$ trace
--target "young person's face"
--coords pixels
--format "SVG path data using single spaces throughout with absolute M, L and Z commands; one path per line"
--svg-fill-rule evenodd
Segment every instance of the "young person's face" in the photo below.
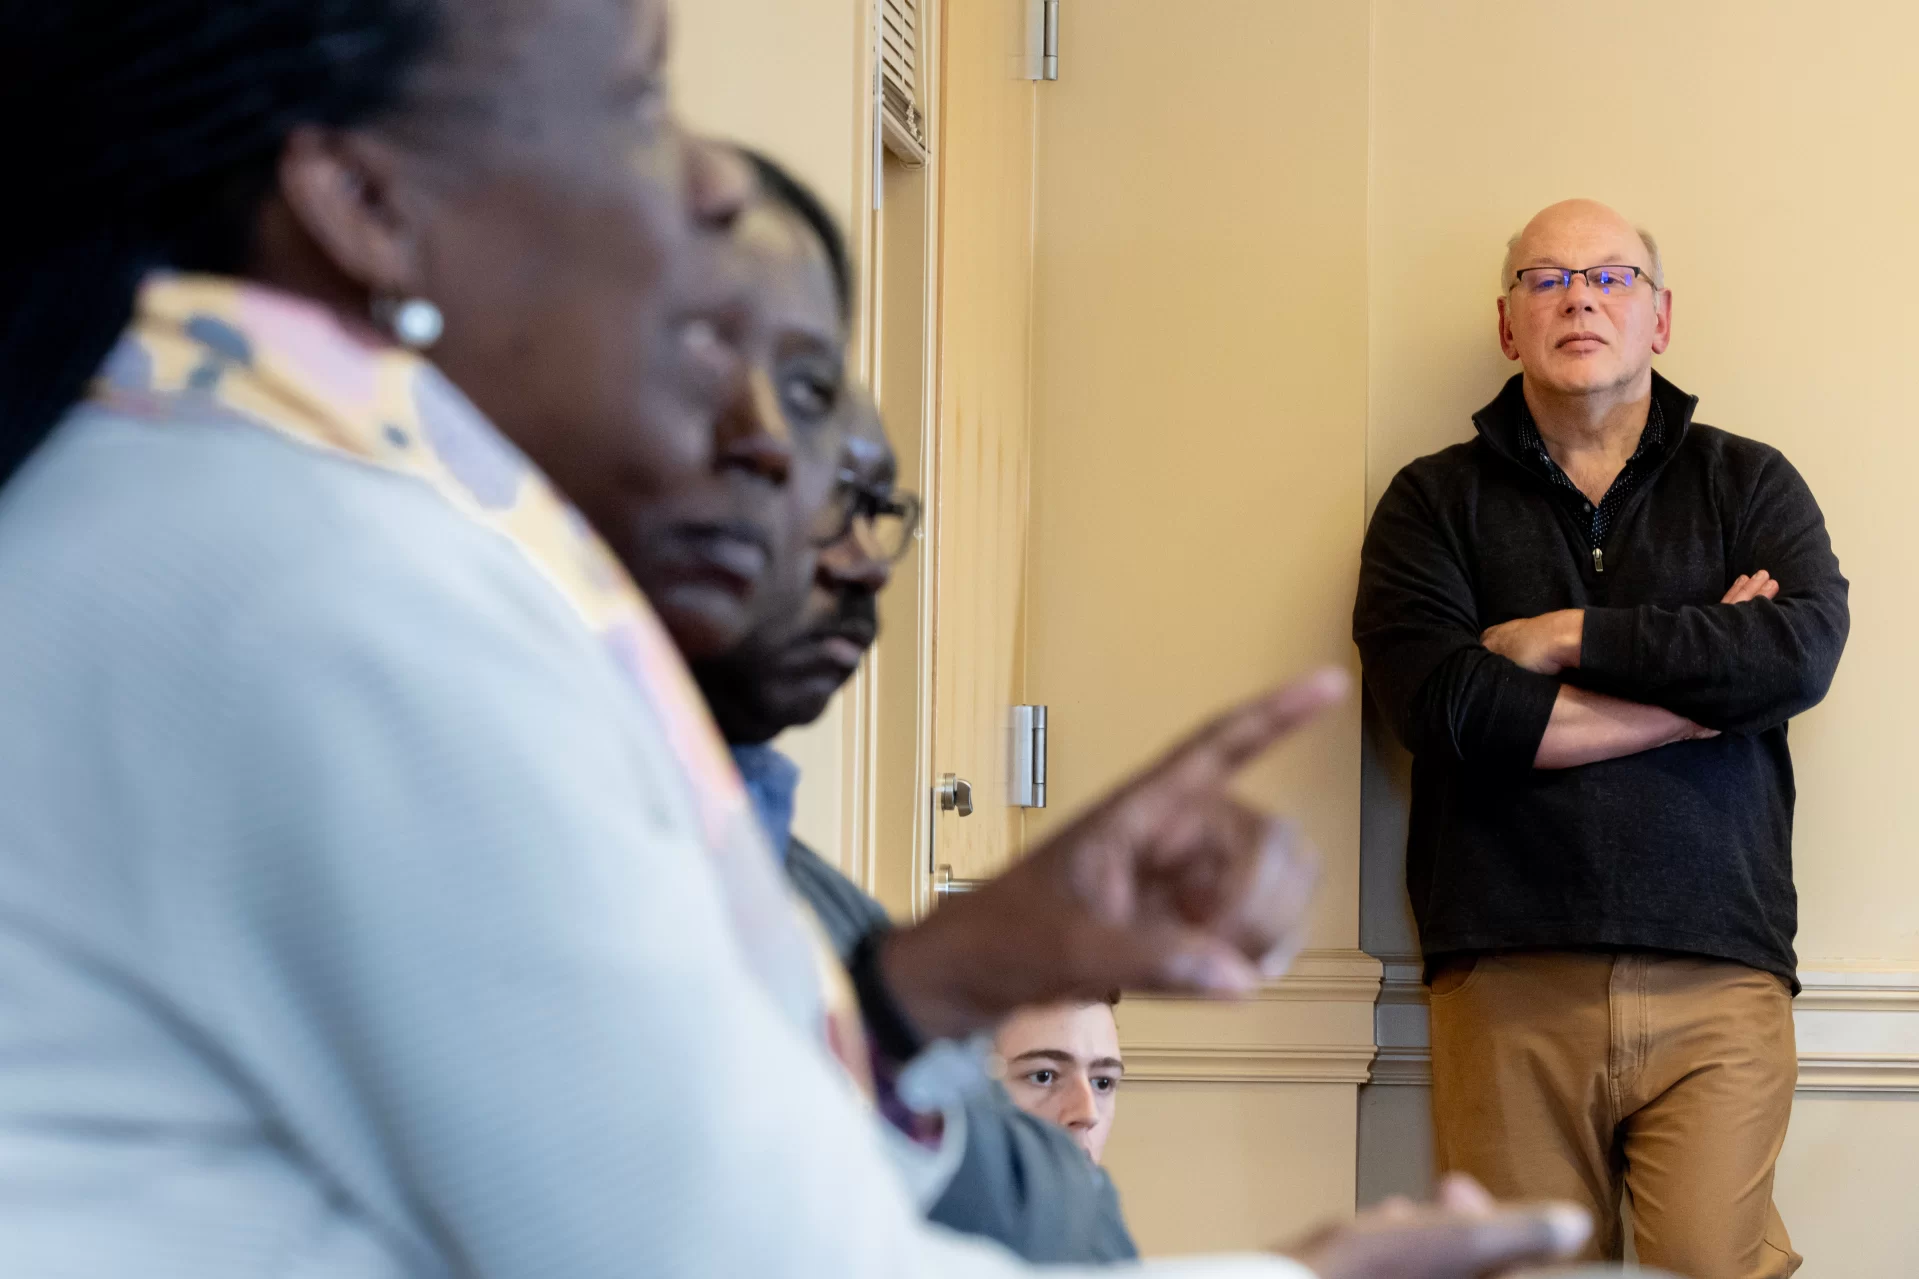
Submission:
M 1104 1002 L 1081 1005 L 1057 1005 L 1023 1010 L 1007 1020 L 996 1035 L 995 1048 L 1004 1065 L 1004 1084 L 1020 1109 L 1063 1127 L 1095 1163 L 1100 1162 L 1115 1119 L 1117 1091 L 1124 1074 L 1113 1008 Z

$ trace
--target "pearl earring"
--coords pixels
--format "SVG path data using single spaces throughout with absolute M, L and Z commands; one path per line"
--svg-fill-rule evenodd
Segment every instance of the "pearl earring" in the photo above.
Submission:
M 373 317 L 376 323 L 400 343 L 415 350 L 427 350 L 438 341 L 444 330 L 444 315 L 435 304 L 423 298 L 397 298 L 388 296 L 375 299 L 373 306 Z

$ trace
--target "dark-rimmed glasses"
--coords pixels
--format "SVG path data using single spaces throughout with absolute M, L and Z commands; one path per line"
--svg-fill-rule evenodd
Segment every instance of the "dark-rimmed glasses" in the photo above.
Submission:
M 1517 271 L 1513 287 L 1527 296 L 1540 298 L 1553 296 L 1569 290 L 1573 277 L 1581 277 L 1589 287 L 1605 295 L 1630 292 L 1641 278 L 1651 279 L 1649 273 L 1639 268 L 1622 264 L 1608 264 L 1579 269 L 1569 269 L 1554 267 L 1530 267 Z
M 853 470 L 841 469 L 831 498 L 815 526 L 815 546 L 824 549 L 854 534 L 863 550 L 874 558 L 890 563 L 900 560 L 911 547 L 922 515 L 922 500 L 911 492 L 896 492 L 864 482 Z

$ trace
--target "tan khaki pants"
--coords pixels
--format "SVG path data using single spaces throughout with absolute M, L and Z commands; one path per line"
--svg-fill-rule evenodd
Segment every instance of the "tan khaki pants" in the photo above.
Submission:
M 1785 1279 L 1801 1264 L 1772 1201 L 1774 1167 L 1787 1130 L 1797 1071 L 1790 992 L 1780 978 L 1736 963 L 1651 953 L 1522 952 L 1447 963 L 1432 977 L 1431 1030 L 1436 1151 L 1440 1171 L 1467 1171 L 1501 1198 L 1561 1198 L 1591 1207 L 1597 1225 L 1588 1258 L 1617 1261 L 1623 1253 L 1622 1194 L 1630 1194 L 1635 1249 L 1641 1263 L 1695 1279 Z

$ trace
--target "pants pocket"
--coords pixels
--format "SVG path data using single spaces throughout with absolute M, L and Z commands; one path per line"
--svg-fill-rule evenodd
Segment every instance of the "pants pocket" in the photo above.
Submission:
M 1432 974 L 1428 984 L 1429 999 L 1443 999 L 1457 995 L 1469 988 L 1485 966 L 1482 957 L 1477 955 L 1462 955 L 1447 958 L 1439 963 Z

